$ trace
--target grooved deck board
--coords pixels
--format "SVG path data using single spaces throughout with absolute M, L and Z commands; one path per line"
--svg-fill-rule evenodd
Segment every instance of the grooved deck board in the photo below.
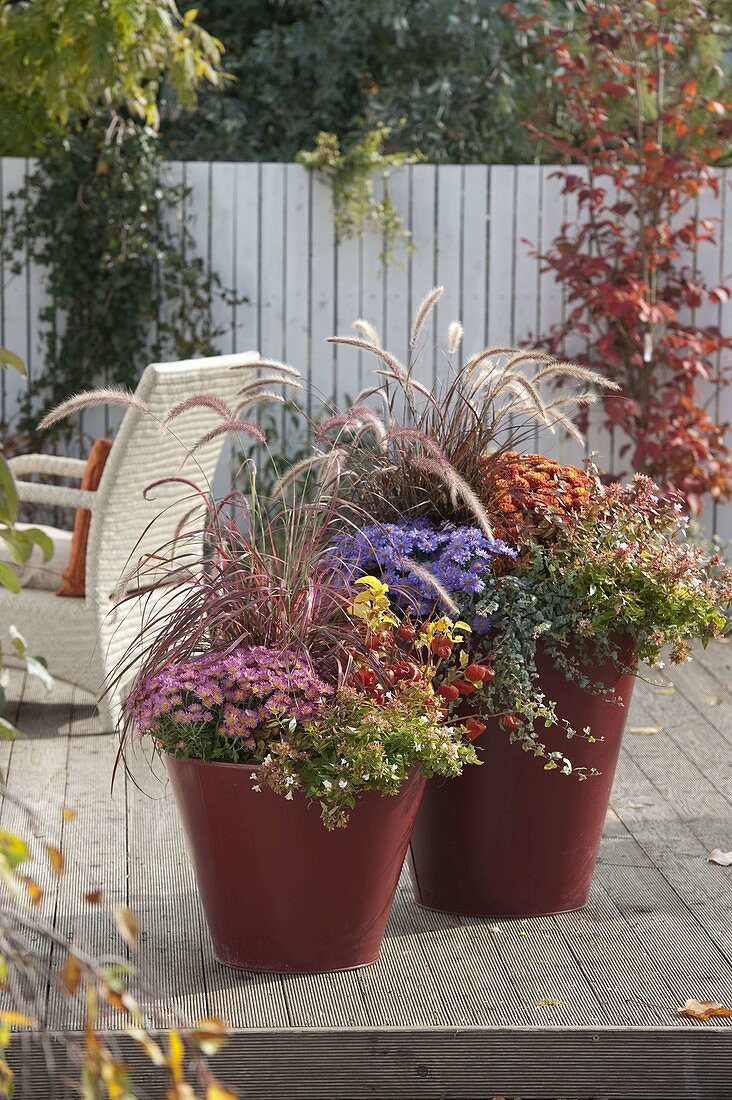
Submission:
M 585 911 L 529 920 L 479 920 L 430 912 L 414 905 L 406 870 L 402 875 L 379 964 L 359 971 L 321 976 L 248 974 L 227 969 L 215 962 L 164 768 L 136 747 L 129 776 L 121 770 L 110 794 L 116 742 L 98 731 L 97 713 L 85 693 L 61 683 L 47 700 L 37 682 L 8 673 L 9 714 L 26 731 L 24 740 L 0 744 L 0 766 L 11 792 L 30 801 L 38 816 L 40 840 L 61 845 L 67 867 L 61 880 L 44 871 L 42 916 L 93 953 L 126 958 L 109 910 L 117 902 L 131 906 L 141 921 L 141 941 L 135 960 L 148 986 L 141 1005 L 151 1026 L 164 1030 L 210 1014 L 226 1018 L 234 1036 L 214 1062 L 223 1080 L 252 1097 L 418 1097 L 466 1100 L 505 1095 L 530 1100 L 729 1100 L 732 1095 L 732 1020 L 697 1023 L 673 1011 L 689 996 L 732 1003 L 732 870 L 706 863 L 710 848 L 732 849 L 732 698 L 728 690 L 732 645 L 714 645 L 681 668 L 666 669 L 636 687 L 590 900 Z M 25 1035 L 12 1051 L 20 1080 L 19 1097 L 66 1097 L 49 1085 L 41 1047 Z M 45 991 L 44 1021 L 51 1032 L 74 1035 L 82 1020 L 55 987 Z M 21 813 L 7 796 L 0 807 L 0 827 L 20 827 Z M 104 889 L 104 904 L 89 909 L 81 897 L 95 887 Z M 150 1097 L 164 1095 L 152 1069 L 143 1076 Z M 68 1057 L 58 1036 L 48 1040 L 60 1064 Z M 121 1051 L 136 1065 L 140 1061 L 121 1036 Z M 72 822 L 60 819 L 64 803 L 76 812 Z M 55 950 L 51 961 L 60 968 L 63 954 Z

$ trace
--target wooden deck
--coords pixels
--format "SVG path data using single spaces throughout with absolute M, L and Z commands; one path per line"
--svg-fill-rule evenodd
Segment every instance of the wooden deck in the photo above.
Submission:
M 225 969 L 214 961 L 171 796 L 141 757 L 134 771 L 141 789 L 123 775 L 109 795 L 114 748 L 111 738 L 98 734 L 95 708 L 84 692 L 61 683 L 47 702 L 35 682 L 10 674 L 10 710 L 27 736 L 0 749 L 9 788 L 31 801 L 47 825 L 46 839 L 61 846 L 68 870 L 59 881 L 47 876 L 43 914 L 56 928 L 98 955 L 119 955 L 121 945 L 107 910 L 83 906 L 82 893 L 101 887 L 109 904 L 119 900 L 137 911 L 142 930 L 138 964 L 156 991 L 145 1002 L 151 1023 L 161 1028 L 182 1017 L 222 1016 L 232 1028 L 232 1038 L 213 1063 L 223 1081 L 246 1097 L 354 1100 L 363 1097 L 554 1100 L 730 1100 L 732 1096 L 732 1019 L 700 1023 L 677 1016 L 674 1009 L 689 997 L 732 1002 L 732 869 L 706 863 L 711 848 L 732 849 L 732 644 L 717 644 L 657 686 L 638 683 L 589 906 L 584 912 L 551 918 L 494 922 L 438 915 L 414 906 L 406 876 L 400 886 L 379 964 L 365 970 L 317 977 L 250 975 Z M 38 1100 L 67 1094 L 49 1084 L 43 1048 L 24 1035 L 13 1048 L 20 1096 Z M 54 1034 L 78 1031 L 82 1020 L 52 991 L 45 1001 L 45 1027 Z M 7 798 L 2 808 L 2 828 L 18 826 L 18 812 Z M 147 1071 L 145 1096 L 164 1095 L 152 1071 Z M 64 803 L 77 812 L 73 822 L 60 820 Z

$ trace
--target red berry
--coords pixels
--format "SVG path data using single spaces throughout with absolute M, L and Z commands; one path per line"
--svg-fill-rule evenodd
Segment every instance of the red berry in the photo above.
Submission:
M 354 683 L 359 687 L 364 688 L 368 688 L 374 685 L 377 681 L 377 677 L 374 671 L 366 668 L 356 670 L 354 677 Z
M 484 678 L 484 666 L 476 663 L 471 663 L 465 668 L 464 673 L 469 680 L 482 683 Z
M 449 657 L 452 651 L 452 643 L 445 636 L 438 636 L 433 639 L 431 643 L 431 649 L 433 653 L 442 658 Z
M 520 719 L 514 715 L 505 715 L 502 719 L 502 725 L 507 730 L 517 730 L 520 726 Z
M 488 666 L 478 663 L 472 663 L 465 668 L 465 676 L 469 679 L 480 683 L 487 682 L 491 682 L 496 676 L 495 670 Z
M 460 692 L 457 686 L 453 683 L 447 683 L 447 682 L 440 685 L 438 689 L 438 693 L 445 701 L 450 702 L 460 698 Z
M 477 719 L 471 718 L 466 721 L 465 726 L 468 738 L 472 741 L 479 737 L 484 732 L 487 727 L 485 723 Z

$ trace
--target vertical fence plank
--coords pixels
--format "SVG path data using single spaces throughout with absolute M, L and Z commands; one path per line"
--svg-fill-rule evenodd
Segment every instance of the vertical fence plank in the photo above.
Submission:
M 286 220 L 285 292 L 287 305 L 285 323 L 285 338 L 284 357 L 298 369 L 305 371 L 309 336 L 309 252 L 310 248 L 309 229 L 309 175 L 306 167 L 296 164 L 287 164 L 286 169 L 286 183 L 287 197 Z
M 260 303 L 260 331 L 261 351 L 263 356 L 280 360 L 284 358 L 285 319 L 286 313 L 284 268 L 285 264 L 285 192 L 286 168 L 284 164 L 266 163 L 261 165 L 261 223 L 263 228 L 261 248 Z
M 382 341 L 386 341 L 385 326 L 385 296 L 384 243 L 383 236 L 376 228 L 372 227 L 365 232 L 362 241 L 362 309 L 364 318 L 372 323 L 376 328 Z M 364 386 L 369 386 L 378 381 L 374 373 L 379 366 L 378 361 L 368 353 L 361 355 L 361 380 Z M 377 202 L 385 197 L 385 181 L 379 176 L 373 180 L 374 197 Z M 355 354 L 351 349 L 348 353 L 348 360 L 351 365 L 356 362 Z
M 3 322 L 2 345 L 17 354 L 27 364 L 30 356 L 28 324 L 28 287 L 27 283 L 28 267 L 27 250 L 12 255 L 10 263 L 4 268 L 3 303 Z M 13 196 L 24 186 L 26 178 L 26 161 L 21 158 L 5 158 L 3 162 L 2 185 L 2 207 L 5 217 L 17 207 Z M 3 423 L 12 425 L 17 417 L 19 404 L 26 391 L 26 383 L 16 371 L 2 371 Z M 16 264 L 20 265 L 20 273 L 15 273 L 10 269 Z
M 724 170 L 717 172 L 719 194 L 715 195 L 711 187 L 704 189 L 699 196 L 697 214 L 699 232 L 705 232 L 701 222 L 707 222 L 711 227 L 713 241 L 699 241 L 696 247 L 695 262 L 695 276 L 711 289 L 722 282 L 722 251 L 720 245 L 724 229 L 722 220 L 723 206 Z M 722 306 L 705 300 L 694 312 L 693 321 L 699 327 L 722 326 Z M 698 379 L 697 386 L 700 403 L 713 416 L 717 415 L 719 408 L 718 393 L 714 377 L 707 379 Z M 715 510 L 712 503 L 708 501 L 699 520 L 709 535 L 713 534 L 715 529 Z M 713 364 L 713 370 L 717 372 L 721 364 L 721 357 L 717 355 Z
M 718 231 L 720 260 L 719 269 L 721 277 L 719 282 L 732 288 L 732 168 L 726 168 L 721 172 L 720 193 L 720 214 L 722 221 Z M 729 551 L 732 538 L 732 504 L 725 502 L 714 506 L 714 530 Z M 717 415 L 721 424 L 729 425 L 732 421 L 732 386 L 729 382 L 720 387 L 717 397 Z M 732 303 L 729 301 L 720 307 L 719 322 L 723 333 L 732 334 Z M 732 365 L 729 352 L 722 361 L 729 369 Z M 731 444 L 729 427 L 725 438 Z
M 464 168 L 462 234 L 462 321 L 464 328 L 463 361 L 483 349 L 485 342 L 485 325 L 487 290 L 488 183 L 488 167 L 480 165 L 469 165 Z
M 335 269 L 336 253 L 335 229 L 332 208 L 331 188 L 315 175 L 312 180 L 311 199 L 311 232 L 310 247 L 311 281 L 310 323 L 311 331 L 311 351 L 309 367 L 312 406 L 317 407 L 321 400 L 333 402 L 336 396 L 335 355 L 334 347 L 325 341 L 334 334 L 335 319 L 337 311 Z
M 561 232 L 564 221 L 564 208 L 563 181 L 557 174 L 559 170 L 556 166 L 542 166 L 541 171 L 539 247 L 541 254 L 547 254 L 551 249 L 554 241 Z M 539 275 L 539 282 L 537 320 L 537 334 L 544 338 L 549 335 L 553 326 L 562 320 L 562 288 L 553 271 L 545 271 Z M 534 446 L 537 451 L 544 451 L 556 445 L 556 438 L 546 428 L 537 428 L 534 439 Z
M 358 336 L 352 327 L 353 323 L 361 317 L 363 310 L 362 263 L 363 239 L 360 234 L 342 237 L 337 243 L 336 264 L 337 274 L 336 316 L 333 335 Z M 334 349 L 336 376 L 336 403 L 340 409 L 345 409 L 360 390 L 364 356 L 354 348 L 337 345 Z
M 516 169 L 512 166 L 490 166 L 489 242 L 487 316 L 487 341 L 489 345 L 498 346 L 511 345 L 514 337 L 512 323 L 512 294 L 515 251 L 514 245 L 515 215 L 515 179 Z
M 211 311 L 214 325 L 218 332 L 216 339 L 217 352 L 228 353 L 235 351 L 236 345 L 234 308 L 229 299 L 235 283 L 235 235 L 234 231 L 236 194 L 235 165 L 231 163 L 213 163 L 211 167 L 208 202 L 209 206 L 208 216 L 211 228 L 210 249 L 210 259 L 211 271 L 220 279 L 221 286 L 213 292 Z
M 558 439 L 553 454 L 559 461 L 581 467 L 584 459 L 587 447 L 592 445 L 588 438 L 584 446 L 570 436 L 558 429 L 557 433 Z M 570 227 L 576 226 L 586 219 L 586 211 L 579 209 L 576 193 L 570 193 L 566 198 L 564 221 Z M 586 350 L 587 344 L 586 338 L 577 333 L 571 333 L 566 340 L 566 354 L 570 360 L 579 356 Z M 575 305 L 568 301 L 566 288 L 563 293 L 563 320 Z M 581 166 L 572 170 L 578 175 L 586 175 L 586 169 Z
M 540 229 L 540 213 L 542 169 L 538 166 L 525 165 L 516 174 L 515 225 L 514 241 L 515 253 L 513 288 L 513 342 L 518 345 L 526 342 L 537 334 L 537 325 L 539 294 L 539 261 L 532 253 L 539 243 Z
M 406 363 L 409 337 L 409 265 L 411 240 L 408 244 L 400 241 L 396 245 L 385 272 L 385 327 L 384 338 L 386 348 L 401 361 Z M 410 181 L 408 168 L 404 167 L 393 172 L 387 183 L 388 196 L 406 228 L 410 230 Z
M 259 305 L 260 299 L 259 271 L 260 267 L 260 219 L 259 210 L 260 192 L 259 165 L 255 163 L 241 163 L 236 165 L 235 178 L 236 188 L 235 269 L 235 289 L 238 299 L 244 299 L 235 306 L 235 346 L 238 351 L 255 350 L 260 351 Z
M 436 282 L 445 288 L 433 314 L 432 338 L 436 346 L 436 366 L 437 378 L 445 378 L 447 373 L 446 346 L 448 328 L 451 323 L 462 319 L 462 192 L 463 167 L 456 165 L 441 165 L 437 171 L 436 262 Z
M 415 165 L 410 168 L 411 184 L 411 230 L 414 249 L 409 258 L 409 303 L 410 325 L 422 299 L 437 283 L 436 260 L 436 186 L 437 168 L 433 165 Z M 413 353 L 415 360 L 413 372 L 415 378 L 430 385 L 434 378 L 434 357 L 431 337 L 432 327 L 431 321 L 423 332 Z

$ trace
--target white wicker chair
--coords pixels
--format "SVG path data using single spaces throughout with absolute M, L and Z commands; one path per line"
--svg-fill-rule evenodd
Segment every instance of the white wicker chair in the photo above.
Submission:
M 17 481 L 21 501 L 91 510 L 86 566 L 86 594 L 85 598 L 57 597 L 54 592 L 26 588 L 14 596 L 0 589 L 0 634 L 5 638 L 9 625 L 15 623 L 28 641 L 30 652 L 44 656 L 54 677 L 74 683 L 99 696 L 108 675 L 138 635 L 141 615 L 131 602 L 127 611 L 114 611 L 111 596 L 120 579 L 141 554 L 153 552 L 174 537 L 180 521 L 191 511 L 192 503 L 183 486 L 163 486 L 155 491 L 153 500 L 144 500 L 144 490 L 158 479 L 180 473 L 203 488 L 210 488 L 225 439 L 222 435 L 203 448 L 180 470 L 185 448 L 221 421 L 217 414 L 205 408 L 190 409 L 175 422 L 175 434 L 184 446 L 159 428 L 155 420 L 135 408 L 127 408 L 96 492 L 20 480 L 24 474 L 42 474 L 81 479 L 85 466 L 84 460 L 36 454 L 16 457 L 10 463 Z M 206 392 L 232 403 L 244 379 L 231 367 L 259 358 L 254 352 L 147 366 L 136 393 L 160 420 L 176 404 L 193 393 Z M 105 731 L 115 728 L 122 696 L 119 690 L 99 700 L 100 717 Z

